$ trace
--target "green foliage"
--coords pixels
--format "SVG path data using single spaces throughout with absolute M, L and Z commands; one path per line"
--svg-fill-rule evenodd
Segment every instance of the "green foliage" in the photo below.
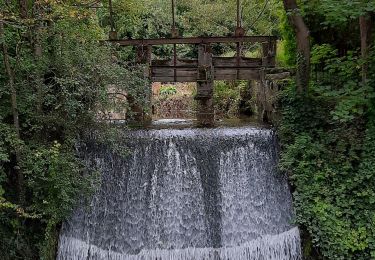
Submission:
M 33 31 L 36 19 L 30 19 L 27 25 L 14 13 L 18 8 L 15 2 L 4 6 L 13 23 L 6 24 L 5 36 L 11 65 L 14 73 L 20 124 L 20 139 L 16 134 L 13 124 L 8 78 L 2 62 L 0 65 L 0 226 L 0 243 L 1 259 L 54 259 L 56 245 L 60 223 L 68 216 L 80 197 L 86 197 L 97 183 L 97 169 L 87 169 L 77 153 L 76 145 L 92 131 L 97 131 L 98 142 L 113 143 L 113 135 L 119 133 L 118 129 L 104 121 L 107 117 L 108 110 L 116 112 L 120 108 L 116 106 L 108 92 L 131 95 L 136 103 L 143 107 L 148 107 L 148 80 L 143 77 L 143 67 L 129 67 L 119 60 L 117 50 L 98 41 L 105 37 L 95 12 L 75 7 L 67 3 L 57 3 L 53 1 L 46 1 L 42 3 L 42 19 L 48 21 L 40 31 Z M 40 40 L 42 48 L 42 55 L 36 58 L 33 52 L 33 45 L 28 42 L 30 35 L 37 35 Z M 24 180 L 20 187 L 25 190 L 26 198 L 22 202 L 18 195 L 17 171 L 22 172 Z M 115 150 L 122 154 L 123 149 L 115 144 Z M 128 107 L 128 103 L 124 100 L 121 105 Z M 16 163 L 16 151 L 20 157 Z M 0 59 L 3 60 L 2 52 L 0 52 Z
M 286 42 L 283 40 L 279 40 L 277 44 L 276 62 L 278 66 L 283 67 L 287 66 L 288 62 L 288 57 L 286 53 L 286 45 L 285 47 Z
M 176 22 L 180 32 L 187 36 L 214 35 L 226 35 L 234 32 L 236 15 L 236 6 L 235 2 L 223 0 L 210 1 L 192 0 L 181 0 L 176 2 Z M 122 0 L 115 0 L 113 2 L 117 28 L 122 35 L 130 36 L 134 38 L 145 37 L 156 37 L 170 34 L 172 19 L 171 5 L 169 1 L 157 0 L 126 1 Z M 276 29 L 278 18 L 276 14 L 277 10 L 281 7 L 280 2 L 275 0 L 267 1 L 252 1 L 246 0 L 241 3 L 244 28 L 255 34 L 271 34 Z M 104 9 L 101 16 L 106 25 L 108 25 L 108 11 Z
M 118 33 L 120 38 L 166 38 L 171 37 L 172 19 L 171 1 L 161 0 L 141 0 L 135 1 L 113 0 L 114 19 Z M 234 35 L 236 24 L 236 3 L 233 1 L 221 0 L 180 0 L 176 2 L 176 26 L 181 36 L 185 37 L 208 36 L 219 36 Z M 277 26 L 279 19 L 277 12 L 281 6 L 280 0 L 265 0 L 255 1 L 245 0 L 241 2 L 242 23 L 248 35 L 274 35 L 277 31 Z M 190 45 L 177 45 L 178 53 L 186 57 L 193 57 L 197 55 L 197 51 L 195 47 Z M 154 54 L 163 57 L 170 57 L 172 53 L 172 46 L 154 46 Z M 101 9 L 99 15 L 101 23 L 109 31 L 109 16 L 108 9 Z M 222 54 L 230 50 L 235 50 L 235 46 L 222 45 L 216 44 L 213 49 L 216 54 Z
M 296 60 L 297 59 L 296 54 L 296 48 L 297 50 L 295 35 L 293 30 L 289 23 L 287 16 L 284 10 L 280 10 L 278 14 L 280 18 L 279 29 L 280 32 L 282 36 L 282 40 L 278 47 L 278 52 L 277 61 L 283 65 L 288 66 L 295 66 Z
M 311 64 L 320 64 L 332 58 L 337 57 L 337 50 L 333 48 L 334 47 L 329 44 L 324 44 L 320 45 L 314 45 L 311 51 Z
M 373 50 L 372 58 L 367 61 L 370 66 L 369 79 L 365 84 L 362 80 L 362 67 L 365 61 L 359 58 L 360 37 L 358 20 L 359 16 L 374 10 L 374 2 L 365 0 L 361 1 L 322 0 L 306 1 L 302 0 L 300 4 L 302 14 L 312 37 L 311 63 L 314 69 L 313 76 L 315 81 L 311 83 L 308 95 L 299 97 L 292 85 L 284 91 L 282 99 L 283 115 L 279 128 L 282 150 L 280 168 L 288 173 L 294 189 L 294 203 L 296 210 L 296 221 L 302 229 L 308 232 L 314 246 L 320 253 L 322 259 L 373 259 L 375 255 L 375 244 L 374 237 L 375 195 L 374 112 L 375 81 L 373 76 L 375 59 Z M 291 32 L 285 29 L 281 30 L 283 39 L 293 40 Z M 293 56 L 293 50 L 287 51 L 291 46 L 286 45 L 286 53 L 292 53 L 289 57 Z
M 313 60 L 326 63 L 325 70 L 329 77 L 313 83 L 308 96 L 298 96 L 292 86 L 285 90 L 282 97 L 283 111 L 283 118 L 279 128 L 283 152 L 281 157 L 280 166 L 282 170 L 288 173 L 294 188 L 294 203 L 297 215 L 296 222 L 310 233 L 314 246 L 318 248 L 323 256 L 328 259 L 371 259 L 375 257 L 375 221 L 375 178 L 374 127 L 375 121 L 373 116 L 374 98 L 374 82 L 372 78 L 368 84 L 363 84 L 360 76 L 361 60 L 351 53 L 344 57 L 332 57 L 337 52 L 327 45 L 313 51 Z
M 214 88 L 214 96 L 213 94 L 214 99 L 215 109 L 217 113 L 221 114 L 226 117 L 231 117 L 239 115 L 240 104 L 241 100 L 241 89 L 248 87 L 245 81 L 233 82 L 219 81 L 215 81 Z
M 95 179 L 95 174 L 83 174 L 84 170 L 84 166 L 72 151 L 71 146 L 63 147 L 59 142 L 55 141 L 48 147 L 38 147 L 32 150 L 24 151 L 23 167 L 25 176 L 32 201 L 30 201 L 30 206 L 28 210 L 38 215 L 42 222 L 46 225 L 44 235 L 45 239 L 40 242 L 41 254 L 44 258 L 49 258 L 53 257 L 57 237 L 56 226 L 64 220 L 76 203 L 77 198 L 89 196 L 91 189 L 91 185 Z
M 174 95 L 178 92 L 177 91 L 176 87 L 172 86 L 161 86 L 160 89 L 160 95 L 166 98 L 167 97 Z
M 324 71 L 329 77 L 321 79 L 318 83 L 314 83 L 316 88 L 326 97 L 336 100 L 335 109 L 331 111 L 332 119 L 343 123 L 352 121 L 357 117 L 362 117 L 370 103 L 374 95 L 372 87 L 368 84 L 360 84 L 361 76 L 360 78 L 363 61 L 353 52 L 349 52 L 345 57 L 337 57 L 337 51 L 328 45 L 323 45 L 321 46 L 315 46 L 312 53 L 312 62 L 317 63 L 324 64 Z
M 324 17 L 324 22 L 323 20 L 322 25 L 336 28 L 340 28 L 344 29 L 350 23 L 354 20 L 358 19 L 358 17 L 366 12 L 371 12 L 375 10 L 375 2 L 371 0 L 359 0 L 355 1 L 349 0 L 318 0 L 308 1 L 304 0 L 303 3 L 306 9 L 305 11 L 308 13 L 315 13 L 320 16 Z

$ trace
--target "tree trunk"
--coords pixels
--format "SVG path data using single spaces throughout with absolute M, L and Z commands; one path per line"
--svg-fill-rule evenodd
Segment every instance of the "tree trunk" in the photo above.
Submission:
M 310 42 L 309 38 L 310 34 L 309 30 L 304 21 L 297 4 L 296 0 L 283 0 L 284 6 L 287 13 L 288 19 L 296 34 L 297 46 L 297 90 L 301 93 L 306 92 L 309 84 L 310 78 Z
M 372 13 L 367 13 L 359 17 L 360 30 L 361 34 L 361 51 L 362 57 L 365 61 L 363 65 L 362 72 L 362 79 L 364 83 L 367 81 L 368 67 L 368 61 L 367 61 L 372 38 L 372 31 L 374 22 L 373 20 Z
M 35 82 L 37 93 L 37 99 L 36 106 L 39 117 L 42 113 L 43 95 L 43 85 L 42 72 L 40 66 L 39 66 L 41 62 L 40 62 L 42 58 L 43 52 L 41 41 L 41 33 L 42 23 L 40 20 L 41 12 L 41 8 L 40 3 L 34 3 L 33 10 L 33 14 L 35 21 L 35 25 L 34 25 L 32 34 L 33 36 L 33 50 L 35 62 L 37 65 L 37 67 L 35 75 Z
M 112 0 L 109 0 L 109 13 L 110 23 L 110 27 L 111 31 L 115 31 L 115 26 L 113 16 L 113 9 Z
M 4 62 L 5 71 L 9 81 L 8 83 L 9 85 L 11 96 L 11 107 L 13 118 L 13 123 L 17 138 L 20 139 L 20 129 L 19 116 L 17 102 L 17 92 L 15 86 L 15 78 L 14 73 L 11 67 L 9 59 L 7 46 L 5 40 L 4 24 L 2 20 L 0 20 L 0 41 L 2 49 Z M 16 147 L 16 164 L 14 168 L 16 175 L 16 185 L 18 196 L 19 204 L 23 205 L 25 200 L 24 181 L 24 177 L 21 171 L 19 166 L 20 160 L 20 151 L 19 147 Z
M 27 1 L 28 0 L 19 0 L 19 4 L 20 16 L 23 20 L 24 19 L 28 17 Z

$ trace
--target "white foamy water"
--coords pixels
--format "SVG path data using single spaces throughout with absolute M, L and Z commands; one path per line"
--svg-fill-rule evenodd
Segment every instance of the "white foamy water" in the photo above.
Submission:
M 296 227 L 286 232 L 276 235 L 266 235 L 239 246 L 223 248 L 192 248 L 164 250 L 143 250 L 137 255 L 131 255 L 123 254 L 101 249 L 96 246 L 77 239 L 63 236 L 60 239 L 60 244 L 59 259 L 90 259 L 131 260 L 151 260 L 160 259 L 181 260 L 200 259 L 204 260 L 213 259 L 234 259 L 238 260 L 245 259 L 289 260 L 294 260 L 301 259 L 299 231 Z

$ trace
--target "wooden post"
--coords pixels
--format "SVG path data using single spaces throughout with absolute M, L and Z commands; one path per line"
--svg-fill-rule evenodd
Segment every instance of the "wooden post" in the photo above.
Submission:
M 260 69 L 259 73 L 260 75 L 260 79 L 257 92 L 257 98 L 256 96 L 257 102 L 257 116 L 259 121 L 261 122 L 265 122 L 266 116 L 266 104 L 267 100 L 266 96 L 266 92 L 265 87 L 266 89 L 265 71 L 264 69 Z
M 214 75 L 213 62 L 211 49 L 209 45 L 200 44 L 198 48 L 198 71 L 197 90 L 197 94 L 195 98 L 198 103 L 198 110 L 196 115 L 198 122 L 199 126 L 214 126 L 214 118 L 213 95 Z
M 150 71 L 149 67 L 151 64 L 151 46 L 136 46 L 137 50 L 136 61 L 137 64 L 145 65 L 144 76 L 146 78 L 150 78 Z M 142 123 L 147 122 L 151 120 L 151 118 L 139 104 L 137 104 L 135 98 L 130 95 L 127 96 L 128 100 L 131 111 L 133 114 L 132 119 L 136 122 L 140 122 Z M 151 84 L 148 89 L 149 93 L 148 94 L 150 99 L 151 99 L 151 95 L 152 90 L 151 89 Z M 151 104 L 151 100 L 150 101 L 149 99 L 149 104 Z M 151 110 L 151 105 L 149 110 L 150 112 Z
M 262 43 L 262 66 L 265 67 L 274 67 L 276 62 L 276 41 L 270 40 L 270 41 Z

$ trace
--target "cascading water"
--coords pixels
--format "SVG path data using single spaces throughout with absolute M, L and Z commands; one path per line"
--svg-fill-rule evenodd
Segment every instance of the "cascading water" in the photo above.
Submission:
M 99 167 L 102 173 L 101 184 L 88 206 L 82 205 L 75 210 L 71 217 L 63 226 L 59 241 L 58 259 L 162 260 L 209 260 L 271 259 L 280 260 L 301 259 L 299 230 L 291 224 L 293 213 L 290 193 L 285 177 L 276 170 L 277 156 L 275 136 L 272 130 L 243 127 L 232 128 L 169 130 L 142 130 L 130 132 L 128 142 L 131 153 L 125 158 L 117 155 L 107 149 L 88 142 L 85 149 L 86 161 Z

